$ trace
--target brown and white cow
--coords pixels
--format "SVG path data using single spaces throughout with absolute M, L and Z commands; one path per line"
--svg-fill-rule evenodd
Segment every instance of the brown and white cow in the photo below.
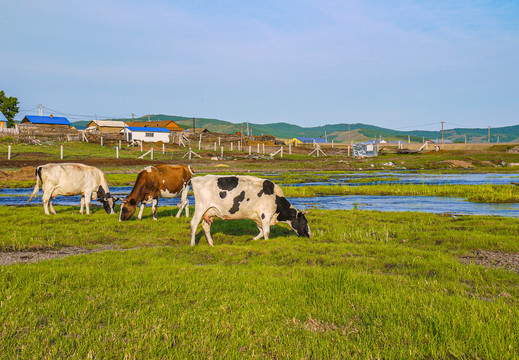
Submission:
M 209 244 L 213 247 L 213 241 L 210 232 L 211 225 L 215 216 L 226 220 L 237 219 L 250 219 L 255 222 L 260 232 L 253 240 L 263 237 L 268 240 L 270 232 L 270 226 L 280 222 L 286 222 L 295 230 L 298 236 L 311 237 L 311 233 L 305 213 L 294 208 L 284 196 L 281 188 L 270 181 L 251 176 L 225 176 L 207 175 L 200 177 L 194 177 L 191 181 L 195 199 L 195 211 L 191 223 L 191 246 L 195 245 L 195 238 L 197 227 L 203 217 L 202 226 Z
M 135 184 L 130 194 L 123 203 L 121 208 L 119 220 L 122 221 L 130 219 L 136 210 L 136 206 L 140 203 L 140 210 L 137 218 L 141 220 L 145 204 L 152 204 L 153 219 L 157 220 L 157 205 L 160 197 L 171 198 L 181 195 L 181 201 L 177 206 L 179 210 L 175 217 L 179 218 L 184 207 L 187 218 L 189 215 L 189 203 L 187 199 L 189 188 L 189 182 L 193 174 L 192 170 L 189 166 L 179 165 L 158 165 L 147 167 L 139 173 Z
M 98 199 L 98 201 L 102 202 L 105 210 L 108 214 L 114 214 L 114 202 L 119 199 L 111 196 L 109 190 L 107 182 L 103 172 L 95 167 L 77 163 L 63 163 L 59 164 L 47 164 L 36 167 L 36 184 L 28 202 L 36 195 L 39 189 L 40 180 L 43 193 L 42 200 L 45 214 L 49 216 L 49 206 L 51 214 L 56 214 L 52 204 L 52 199 L 59 195 L 71 196 L 72 195 L 81 195 L 80 213 L 83 214 L 83 207 L 86 206 L 86 213 L 90 215 L 90 200 Z

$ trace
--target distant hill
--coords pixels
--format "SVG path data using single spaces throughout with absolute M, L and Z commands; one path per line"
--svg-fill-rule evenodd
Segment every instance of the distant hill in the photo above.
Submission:
M 424 131 L 420 130 L 406 131 L 399 131 L 360 123 L 350 124 L 350 133 L 348 129 L 348 124 L 337 124 L 312 127 L 301 127 L 297 125 L 286 123 L 259 124 L 249 123 L 249 132 L 253 135 L 269 134 L 281 138 L 306 137 L 325 137 L 336 142 L 347 143 L 350 139 L 355 142 L 363 141 L 381 137 L 388 141 L 403 140 L 407 141 L 409 136 L 413 142 L 421 142 L 423 138 L 428 139 L 441 139 L 441 131 Z M 487 141 L 488 128 L 456 128 L 444 131 L 444 139 L 450 140 L 454 142 L 465 142 L 465 136 L 467 142 L 482 143 Z M 246 133 L 246 123 L 233 123 L 217 119 L 201 118 L 195 118 L 195 128 L 205 128 L 213 132 L 233 134 L 237 132 Z M 519 142 L 519 125 L 491 129 L 490 141 L 495 144 L 499 138 L 499 142 Z M 148 121 L 173 120 L 183 128 L 188 129 L 193 127 L 193 117 L 188 117 L 158 114 L 142 116 L 132 121 Z M 84 128 L 89 121 L 80 121 L 72 124 L 78 128 Z M 131 121 L 131 118 L 121 118 L 116 120 Z

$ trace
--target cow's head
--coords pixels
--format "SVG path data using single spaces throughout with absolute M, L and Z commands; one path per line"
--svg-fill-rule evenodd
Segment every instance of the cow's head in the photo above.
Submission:
M 312 235 L 309 226 L 308 221 L 305 215 L 307 211 L 297 211 L 295 218 L 290 220 L 290 224 L 292 228 L 296 231 L 297 235 L 301 237 L 306 237 L 310 238 Z
M 121 207 L 119 221 L 124 221 L 130 219 L 135 212 L 137 204 L 137 202 L 135 199 L 131 198 L 132 199 L 126 199 L 123 203 Z
M 121 200 L 120 198 L 111 196 L 109 192 L 105 192 L 105 190 L 100 186 L 99 186 L 97 194 L 98 198 L 98 202 L 102 203 L 105 210 L 107 214 L 114 214 L 114 208 L 115 202 Z

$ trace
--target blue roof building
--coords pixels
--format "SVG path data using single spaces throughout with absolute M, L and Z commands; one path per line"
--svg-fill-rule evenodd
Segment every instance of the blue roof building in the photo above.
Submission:
M 1 111 L 0 112 L 0 128 L 6 128 L 7 126 L 7 120 Z
M 154 127 L 129 127 L 125 128 L 133 132 L 163 132 L 170 133 L 170 130 L 166 128 Z
M 123 129 L 127 141 L 133 141 L 156 142 L 160 141 L 166 143 L 170 142 L 170 138 L 171 132 L 169 129 L 161 127 L 137 127 L 129 126 Z
M 41 125 L 64 126 L 68 126 L 68 127 L 72 126 L 72 125 L 68 119 L 64 117 L 44 116 L 28 115 L 24 117 L 24 118 L 21 122 L 21 124 L 30 124 Z
M 314 142 L 320 144 L 324 143 L 328 143 L 328 141 L 324 138 L 303 137 L 302 137 L 296 137 L 295 139 L 304 144 L 313 144 Z

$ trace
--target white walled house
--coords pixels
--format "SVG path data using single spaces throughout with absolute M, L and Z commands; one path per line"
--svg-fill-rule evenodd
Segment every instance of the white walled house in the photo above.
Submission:
M 136 140 L 134 141 L 153 142 L 157 142 L 170 143 L 170 132 L 167 128 L 147 127 L 126 127 L 124 130 L 126 140 L 129 141 Z

